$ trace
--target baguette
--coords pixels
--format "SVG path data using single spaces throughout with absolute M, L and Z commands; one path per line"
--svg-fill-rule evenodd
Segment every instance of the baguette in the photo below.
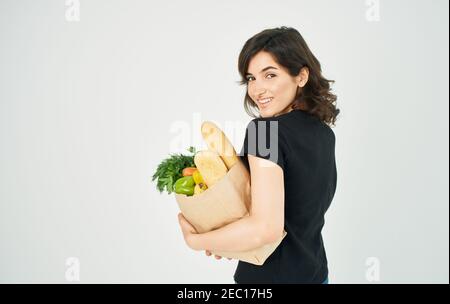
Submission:
M 209 188 L 226 175 L 228 170 L 221 158 L 216 152 L 208 150 L 202 150 L 204 151 L 199 151 L 195 154 L 194 158 L 194 162 L 208 188 Z
M 203 138 L 207 144 L 209 150 L 214 151 L 219 155 L 225 164 L 228 170 L 238 161 L 238 158 L 235 149 L 222 130 L 219 128 L 214 123 L 209 121 L 204 121 L 201 126 L 201 131 Z

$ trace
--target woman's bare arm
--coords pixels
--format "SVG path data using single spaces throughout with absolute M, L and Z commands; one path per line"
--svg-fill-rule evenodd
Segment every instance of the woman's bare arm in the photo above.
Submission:
M 195 250 L 226 251 L 244 251 L 256 248 L 268 243 L 274 242 L 282 236 L 284 225 L 284 180 L 282 168 L 271 161 L 250 155 L 248 155 L 251 175 L 251 184 L 252 206 L 250 211 L 250 215 L 213 231 L 200 234 L 192 234 L 189 242 L 190 247 Z

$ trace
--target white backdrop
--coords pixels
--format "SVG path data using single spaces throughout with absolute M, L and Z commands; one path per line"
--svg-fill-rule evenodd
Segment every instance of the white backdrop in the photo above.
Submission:
M 0 283 L 57 282 L 106 283 L 231 283 L 237 261 L 218 260 L 190 250 L 185 244 L 177 222 L 178 207 L 173 196 L 159 193 L 151 179 L 157 165 L 170 153 L 181 152 L 190 145 L 203 148 L 198 126 L 202 120 L 213 120 L 223 127 L 237 149 L 241 148 L 245 127 L 250 120 L 243 108 L 244 87 L 238 85 L 237 57 L 246 40 L 263 29 L 286 25 L 299 30 L 320 62 L 325 78 L 337 80 L 333 86 L 341 112 L 335 128 L 338 183 L 336 195 L 327 215 L 323 234 L 328 257 L 331 283 L 449 283 L 448 99 L 448 1 L 375 0 L 265 1 L 127 1 L 1 0 L 0 9 Z M 68 272 L 79 269 L 79 281 Z

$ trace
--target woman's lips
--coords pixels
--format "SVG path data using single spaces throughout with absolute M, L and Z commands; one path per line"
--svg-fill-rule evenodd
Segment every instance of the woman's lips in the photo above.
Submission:
M 262 103 L 258 101 L 259 107 L 261 108 L 265 108 L 269 106 L 273 100 L 273 98 L 270 98 L 270 101 L 263 103 Z

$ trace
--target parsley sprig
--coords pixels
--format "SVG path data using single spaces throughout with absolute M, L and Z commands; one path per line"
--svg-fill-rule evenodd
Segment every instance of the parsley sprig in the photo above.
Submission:
M 194 156 L 196 152 L 195 148 L 191 146 L 188 150 L 193 155 L 172 154 L 158 165 L 157 169 L 152 178 L 152 182 L 157 179 L 157 189 L 161 194 L 165 189 L 170 195 L 173 191 L 173 186 L 177 179 L 182 178 L 182 170 L 187 167 L 195 167 Z

